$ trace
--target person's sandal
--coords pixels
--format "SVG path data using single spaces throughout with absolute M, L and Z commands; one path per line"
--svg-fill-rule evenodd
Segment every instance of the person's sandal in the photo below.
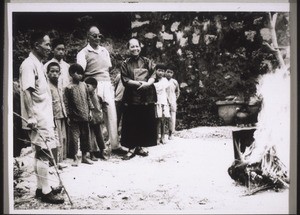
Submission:
M 143 148 L 139 147 L 137 149 L 136 147 L 135 154 L 145 157 L 148 156 L 149 152 L 144 151 Z
M 112 149 L 111 153 L 116 155 L 123 156 L 121 155 L 126 155 L 128 151 L 124 149 L 121 147 L 120 147 L 116 149 Z
M 135 155 L 135 151 L 128 151 L 127 154 L 122 157 L 122 160 L 128 160 L 134 157 Z

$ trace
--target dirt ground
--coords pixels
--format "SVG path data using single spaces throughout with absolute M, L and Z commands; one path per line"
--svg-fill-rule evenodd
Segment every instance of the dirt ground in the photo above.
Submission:
M 16 159 L 24 163 L 22 167 L 25 171 L 22 176 L 23 181 L 16 186 L 25 190 L 22 196 L 14 198 L 14 213 L 28 213 L 29 209 L 35 213 L 71 213 L 78 213 L 82 214 L 87 213 L 152 213 L 172 213 L 176 214 L 185 213 L 207 214 L 226 213 L 231 214 L 254 213 L 284 214 L 288 213 L 288 201 L 289 193 L 287 189 L 276 192 L 272 190 L 260 192 L 247 197 L 247 188 L 236 184 L 230 177 L 227 172 L 234 159 L 232 137 L 232 127 L 201 127 L 177 132 L 175 138 L 165 144 L 149 148 L 149 157 L 143 157 L 137 156 L 130 160 L 124 162 L 119 156 L 113 156 L 107 161 L 96 161 L 93 165 L 81 164 L 77 167 L 70 167 L 70 160 L 64 161 L 69 165 L 61 173 L 61 177 L 74 205 L 71 205 L 66 195 L 62 194 L 65 199 L 65 203 L 61 205 L 46 204 L 34 198 L 36 178 L 33 174 L 30 155 Z M 57 185 L 58 181 L 54 174 L 51 175 L 53 185 Z

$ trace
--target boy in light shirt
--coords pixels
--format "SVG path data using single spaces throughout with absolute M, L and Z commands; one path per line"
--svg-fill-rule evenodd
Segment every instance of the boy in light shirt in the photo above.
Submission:
M 54 39 L 53 39 L 51 44 L 53 49 L 53 58 L 44 65 L 44 70 L 47 71 L 47 67 L 51 62 L 55 62 L 59 64 L 60 68 L 60 73 L 61 73 L 58 80 L 58 87 L 64 89 L 72 80 L 71 76 L 69 74 L 69 69 L 70 65 L 64 61 L 65 53 L 65 42 L 60 38 L 56 38 Z
M 175 131 L 176 120 L 177 104 L 177 100 L 180 94 L 180 90 L 178 82 L 173 78 L 174 72 L 174 67 L 170 65 L 169 65 L 166 71 L 165 76 L 169 82 L 169 87 L 167 90 L 168 101 L 170 106 L 170 117 L 168 121 L 169 133 L 169 140 L 173 139 L 173 134 Z
M 166 66 L 163 64 L 158 64 L 155 66 L 156 80 L 154 84 L 156 91 L 157 95 L 156 110 L 156 118 L 158 119 L 157 123 L 158 135 L 160 132 L 160 140 L 158 136 L 158 142 L 157 140 L 158 145 L 160 143 L 164 144 L 165 142 L 165 118 L 170 118 L 170 110 L 168 102 L 167 91 L 168 86 L 169 88 L 169 83 L 167 79 L 165 77 L 165 72 Z

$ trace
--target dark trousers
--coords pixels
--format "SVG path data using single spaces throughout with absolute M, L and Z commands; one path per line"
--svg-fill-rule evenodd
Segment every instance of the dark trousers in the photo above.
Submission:
M 101 124 L 99 123 L 97 124 L 90 124 L 91 135 L 92 133 L 91 138 L 92 138 L 91 142 L 92 144 L 95 138 L 98 147 L 101 153 L 106 147 L 105 148 L 105 144 L 104 139 L 101 127 Z M 91 151 L 96 152 L 95 147 L 92 147 L 91 146 Z M 94 150 L 92 150 L 92 148 L 94 148 Z
M 90 139 L 89 134 L 89 126 L 88 122 L 82 121 L 71 121 L 70 124 L 70 135 L 69 140 L 71 151 L 72 157 L 76 157 L 75 156 L 78 152 L 78 148 L 79 144 L 78 143 L 78 139 L 80 142 L 80 148 L 83 154 L 84 153 L 89 152 L 90 148 L 90 142 L 89 144 Z

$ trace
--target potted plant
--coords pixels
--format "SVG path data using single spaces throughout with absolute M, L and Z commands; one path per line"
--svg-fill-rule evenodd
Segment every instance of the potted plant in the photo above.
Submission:
M 225 97 L 225 100 L 220 100 L 216 102 L 216 104 L 218 107 L 218 114 L 224 121 L 225 125 L 234 125 L 234 120 L 236 116 L 238 109 L 245 105 L 245 102 L 242 100 L 237 96 L 231 96 L 233 95 Z

